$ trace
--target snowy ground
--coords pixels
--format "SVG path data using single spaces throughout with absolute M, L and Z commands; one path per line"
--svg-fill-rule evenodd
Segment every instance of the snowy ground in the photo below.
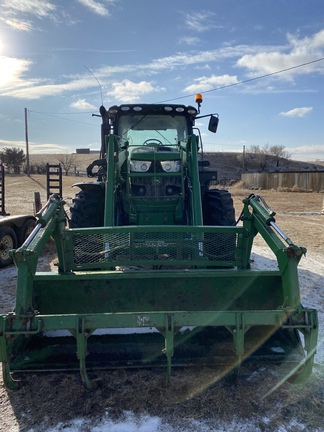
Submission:
M 324 426 L 310 426 L 307 420 L 297 419 L 290 407 L 294 405 L 290 400 L 289 404 L 279 399 L 274 399 L 275 406 L 260 413 L 260 409 L 256 409 L 257 414 L 251 418 L 243 418 L 233 413 L 232 418 L 220 417 L 216 420 L 213 414 L 210 419 L 197 420 L 190 410 L 185 417 L 177 419 L 176 426 L 162 415 L 146 415 L 144 406 L 141 414 L 128 410 L 126 402 L 124 412 L 117 420 L 113 418 L 109 407 L 99 416 L 92 418 L 87 415 L 83 416 L 79 414 L 66 420 L 62 414 L 62 420 L 57 422 L 55 426 L 48 426 L 54 422 L 49 422 L 50 413 L 44 416 L 43 421 L 31 427 L 24 425 L 24 416 L 26 420 L 26 424 L 30 424 L 31 411 L 28 407 L 28 398 L 21 414 L 17 417 L 17 408 L 11 411 L 10 403 L 5 399 L 6 392 L 4 389 L 0 394 L 0 403 L 3 407 L 0 417 L 2 421 L 0 425 L 0 431 L 13 432 L 23 431 L 36 432 L 42 431 L 55 432 L 103 431 L 116 432 L 223 432 L 246 431 L 264 432 L 274 431 L 283 432 L 296 432 L 301 431 L 320 432 L 324 431 Z M 304 306 L 318 309 L 320 323 L 319 342 L 313 375 L 313 380 L 319 387 L 324 380 L 324 294 L 323 286 L 324 278 L 324 264 L 321 256 L 309 256 L 303 258 L 299 267 L 301 290 Z M 257 268 L 274 267 L 276 264 L 270 251 L 260 246 L 256 246 L 252 257 L 254 261 L 253 265 Z M 8 287 L 8 281 L 15 279 L 15 267 L 0 270 L 0 291 L 7 295 L 5 303 L 13 302 L 14 291 L 3 290 L 5 279 Z M 319 404 L 319 408 L 324 408 L 324 391 L 322 386 L 322 393 L 310 399 L 312 404 Z M 290 408 L 286 418 L 280 421 L 280 426 L 276 420 L 277 411 L 283 412 L 286 403 Z M 298 386 L 290 386 L 292 393 L 300 391 Z M 60 405 L 55 408 L 60 411 Z M 14 420 L 19 416 L 19 421 Z M 49 393 L 52 388 L 48 388 Z M 290 399 L 294 397 L 290 395 Z

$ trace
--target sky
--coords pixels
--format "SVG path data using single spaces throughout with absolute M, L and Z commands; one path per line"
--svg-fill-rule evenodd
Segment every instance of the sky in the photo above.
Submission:
M 200 92 L 204 96 L 200 114 L 218 113 L 221 118 L 216 136 L 208 131 L 205 119 L 197 121 L 202 133 L 205 151 L 242 151 L 256 145 L 265 146 L 283 145 L 295 160 L 324 160 L 324 4 L 322 0 L 163 0 L 0 0 L 0 150 L 6 147 L 18 147 L 25 150 L 25 107 L 27 122 L 30 153 L 60 153 L 75 152 L 77 148 L 100 149 L 100 118 L 92 115 L 97 113 L 102 102 L 106 107 L 127 103 L 170 103 L 195 105 L 195 93 Z

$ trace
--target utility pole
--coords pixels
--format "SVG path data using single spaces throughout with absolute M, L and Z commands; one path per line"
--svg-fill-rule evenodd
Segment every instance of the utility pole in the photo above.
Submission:
M 27 108 L 24 109 L 25 115 L 25 131 L 26 149 L 26 166 L 27 176 L 30 177 L 30 173 L 29 156 L 29 151 L 28 134 L 28 129 L 27 112 Z
M 245 149 L 245 145 L 243 145 L 243 159 L 242 157 L 243 161 L 243 171 L 247 170 L 246 169 L 246 158 Z

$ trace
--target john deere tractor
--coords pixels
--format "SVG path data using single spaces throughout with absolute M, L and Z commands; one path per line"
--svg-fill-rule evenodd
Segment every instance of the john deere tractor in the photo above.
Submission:
M 0 317 L 0 356 L 5 384 L 14 390 L 19 385 L 14 376 L 20 371 L 51 369 L 79 369 L 86 388 L 94 387 L 88 370 L 99 367 L 149 367 L 166 365 L 168 380 L 173 365 L 214 366 L 221 376 L 230 371 L 238 372 L 243 361 L 252 361 L 282 364 L 289 370 L 279 379 L 302 382 L 311 374 L 316 349 L 318 324 L 316 310 L 304 308 L 301 302 L 297 266 L 306 249 L 298 246 L 277 226 L 274 213 L 259 195 L 251 195 L 243 200 L 243 207 L 236 223 L 232 199 L 229 191 L 213 188 L 217 174 L 203 157 L 201 133 L 195 127 L 195 120 L 209 118 L 209 131 L 216 132 L 218 121 L 217 114 L 200 115 L 201 94 L 196 99 L 198 107 L 170 104 L 132 104 L 100 108 L 102 145 L 100 157 L 87 168 L 88 175 L 96 180 L 76 184 L 80 189 L 74 200 L 68 216 L 61 196 L 53 195 L 37 216 L 38 225 L 22 246 L 11 253 L 18 269 L 16 308 Z M 263 237 L 277 262 L 277 267 L 262 269 L 251 268 L 251 252 L 254 238 L 258 233 Z M 50 237 L 55 239 L 58 262 L 57 271 L 41 272 L 37 270 L 38 258 Z
M 82 190 L 76 197 L 72 206 L 70 226 L 76 228 L 95 226 L 158 225 L 204 225 L 212 225 L 231 226 L 235 225 L 235 214 L 230 194 L 224 190 L 209 189 L 210 182 L 217 180 L 217 172 L 205 169 L 210 163 L 203 159 L 202 142 L 199 135 L 195 135 L 195 120 L 205 116 L 197 116 L 199 110 L 191 106 L 175 105 L 142 105 L 113 106 L 107 112 L 104 106 L 100 108 L 102 119 L 102 136 L 101 159 L 95 161 L 87 168 L 88 177 L 97 177 L 98 181 L 90 183 L 77 183 Z M 111 155 L 107 159 L 105 138 L 113 133 L 116 138 L 113 148 L 109 149 Z M 216 132 L 219 116 L 209 115 L 209 131 Z M 109 188 L 109 197 L 105 200 L 106 181 Z M 97 173 L 93 173 L 94 167 L 98 167 Z M 112 180 L 107 182 L 109 175 Z M 202 100 L 199 94 L 198 101 Z

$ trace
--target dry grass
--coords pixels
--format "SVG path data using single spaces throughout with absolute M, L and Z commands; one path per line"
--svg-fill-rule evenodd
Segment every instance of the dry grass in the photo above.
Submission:
M 66 154 L 62 155 L 58 154 L 30 154 L 30 165 L 46 165 L 47 163 L 52 164 L 58 164 L 61 158 L 61 156 L 66 157 Z M 72 172 L 75 170 L 84 172 L 89 164 L 93 161 L 99 158 L 99 154 L 72 154 L 74 162 Z
M 35 192 L 39 192 L 40 194 L 42 205 L 47 201 L 46 175 L 32 175 L 28 177 L 24 175 L 7 174 L 5 180 L 5 195 L 6 211 L 12 215 L 16 215 L 24 213 L 29 214 L 34 214 L 34 196 Z M 93 181 L 87 177 L 71 176 L 63 176 L 62 183 L 63 181 L 63 199 L 70 203 L 74 195 L 78 192 L 79 188 L 72 188 L 73 184 L 80 182 L 87 182 L 88 180 Z
M 232 188 L 231 190 L 237 217 L 239 217 L 243 205 L 241 201 L 251 193 L 255 193 L 261 195 L 267 203 L 276 213 L 275 219 L 280 228 L 285 232 L 292 241 L 301 246 L 305 246 L 311 254 L 321 253 L 323 248 L 324 240 L 324 227 L 323 229 L 324 216 L 321 212 L 323 207 L 323 194 L 319 193 L 292 193 L 269 190 L 256 191 L 244 190 Z M 263 243 L 259 235 L 254 241 Z

